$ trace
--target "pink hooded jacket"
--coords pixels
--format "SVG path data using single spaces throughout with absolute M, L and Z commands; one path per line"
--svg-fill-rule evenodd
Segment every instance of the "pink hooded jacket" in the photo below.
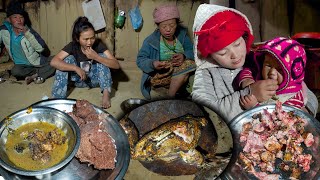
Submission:
M 294 40 L 282 37 L 277 37 L 267 42 L 256 50 L 254 57 L 254 67 L 250 69 L 251 68 L 244 68 L 239 74 L 237 79 L 239 87 L 244 79 L 248 78 L 252 79 L 256 81 L 263 79 L 261 74 L 264 57 L 265 54 L 268 53 L 272 54 L 278 61 L 282 68 L 283 73 L 283 82 L 279 86 L 276 93 L 277 96 L 291 94 L 291 96 L 286 96 L 288 97 L 284 103 L 286 104 L 295 106 L 299 108 L 303 107 L 305 99 L 302 91 L 303 83 L 305 72 L 306 61 L 307 59 L 305 50 L 301 44 Z

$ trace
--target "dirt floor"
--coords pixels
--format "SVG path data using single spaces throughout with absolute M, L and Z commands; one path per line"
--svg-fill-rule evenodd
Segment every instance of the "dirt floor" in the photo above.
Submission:
M 24 81 L 20 81 L 16 82 L 15 78 L 11 77 L 8 81 L 0 84 L 0 97 L 1 101 L 0 118 L 3 119 L 7 115 L 41 100 L 46 97 L 50 97 L 53 81 L 53 77 L 50 78 L 42 84 L 36 84 L 32 83 L 27 86 Z M 120 106 L 121 102 L 129 98 L 143 98 L 139 90 L 139 84 L 141 75 L 139 71 L 134 70 L 134 68 L 127 68 L 126 72 L 120 70 L 114 73 L 114 87 L 112 90 L 112 97 L 111 99 L 112 107 L 109 109 L 107 111 L 114 116 L 118 116 L 121 112 Z M 67 98 L 82 99 L 86 99 L 95 105 L 100 106 L 102 95 L 100 92 L 99 88 L 94 88 L 90 89 L 86 88 L 75 88 L 70 94 Z M 11 63 L 7 63 L 3 64 L 0 64 L 0 72 L 6 69 L 10 69 Z M 131 88 L 136 87 L 138 88 Z
M 28 85 L 23 81 L 16 81 L 16 78 L 11 77 L 4 82 L 0 84 L 0 120 L 15 112 L 41 100 L 50 97 L 52 84 L 53 84 L 53 77 L 48 79 L 42 84 L 36 84 L 32 83 Z M 134 63 L 120 62 L 123 70 L 119 71 L 113 73 L 114 81 L 114 88 L 112 89 L 111 108 L 105 110 L 117 119 L 122 118 L 124 114 L 120 107 L 121 102 L 130 98 L 143 98 L 140 92 L 140 84 L 141 72 L 136 67 Z M 138 161 L 131 160 L 126 174 L 124 179 L 136 180 L 145 179 L 164 180 L 169 179 L 176 180 L 180 180 L 194 179 L 194 175 L 180 176 L 173 177 L 167 176 L 162 176 L 152 172 L 143 167 Z M 100 106 L 101 100 L 101 94 L 99 88 L 87 89 L 89 88 L 75 88 L 68 97 L 74 99 L 85 99 L 98 106 Z M 218 152 L 225 152 L 229 150 L 232 145 L 231 135 L 226 125 L 217 120 L 215 123 L 219 127 L 218 133 L 224 135 L 219 141 L 222 146 L 218 148 Z M 12 63 L 0 63 L 0 74 L 12 67 Z M 216 116 L 214 112 L 211 116 Z M 216 117 L 212 117 L 217 119 Z
M 53 78 L 48 79 L 44 84 L 37 84 L 31 83 L 30 85 L 26 85 L 24 81 L 15 82 L 15 78 L 9 78 L 8 80 L 0 84 L 0 120 L 1 120 L 12 113 L 28 106 L 45 98 L 50 97 L 52 84 L 53 84 Z M 136 67 L 134 63 L 120 62 L 123 70 L 119 71 L 113 73 L 114 81 L 114 86 L 111 100 L 112 106 L 106 111 L 119 120 L 124 114 L 120 107 L 121 102 L 130 98 L 143 98 L 140 92 L 140 84 L 141 72 Z M 131 160 L 126 174 L 124 179 L 137 180 L 143 179 L 166 180 L 168 179 L 173 180 L 183 180 L 194 179 L 194 175 L 171 177 L 158 175 L 146 169 L 137 161 Z M 207 109 L 219 134 L 219 143 L 218 152 L 222 153 L 228 151 L 232 145 L 232 141 L 230 132 L 224 123 L 218 119 L 215 113 Z M 84 99 L 88 100 L 93 104 L 100 106 L 101 100 L 101 94 L 99 88 L 88 89 L 86 88 L 75 88 L 71 93 L 68 98 L 79 99 Z M 11 67 L 13 63 L 0 64 L 0 73 Z

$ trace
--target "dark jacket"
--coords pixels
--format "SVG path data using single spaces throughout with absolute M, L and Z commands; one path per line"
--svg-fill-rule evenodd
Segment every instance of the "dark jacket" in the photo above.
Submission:
M 47 57 L 41 53 L 48 52 L 47 46 L 44 41 L 36 31 L 35 31 L 30 27 L 28 31 L 26 31 L 22 39 L 21 40 L 21 45 L 25 55 L 31 65 L 36 66 L 41 64 L 46 61 Z M 12 58 L 11 43 L 11 39 L 12 33 L 14 33 L 12 30 L 12 26 L 9 22 L 5 21 L 3 25 L 0 26 L 0 44 L 4 44 L 11 58 Z
M 153 62 L 160 59 L 160 39 L 161 35 L 159 30 L 157 28 L 155 31 L 144 40 L 142 47 L 141 47 L 137 56 L 137 65 L 143 72 L 142 78 L 141 81 L 141 91 L 144 97 L 148 99 L 152 98 L 151 97 L 150 95 L 151 87 L 149 83 L 150 79 L 150 75 L 149 74 L 156 70 L 154 69 L 153 65 Z M 191 40 L 188 36 L 187 33 L 187 29 L 181 26 L 178 26 L 176 30 L 175 36 L 176 36 L 183 46 L 184 50 L 184 54 L 186 57 L 186 59 L 194 59 L 193 48 L 193 44 Z

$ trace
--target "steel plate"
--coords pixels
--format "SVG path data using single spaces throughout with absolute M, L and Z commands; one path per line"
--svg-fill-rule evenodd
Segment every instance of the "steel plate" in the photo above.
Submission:
M 80 144 L 80 130 L 75 121 L 69 116 L 65 113 L 56 109 L 48 107 L 36 107 L 31 109 L 32 111 L 26 108 L 13 113 L 6 118 L 0 122 L 0 135 L 1 133 L 0 142 L 0 163 L 3 168 L 11 172 L 22 175 L 29 176 L 33 176 L 51 173 L 58 170 L 64 166 L 72 160 L 78 149 Z M 61 162 L 49 168 L 38 170 L 26 170 L 15 165 L 14 165 L 7 155 L 5 146 L 9 132 L 7 128 L 16 129 L 25 124 L 39 121 L 46 122 L 54 125 L 60 129 L 64 132 L 68 140 L 68 149 L 64 158 Z
M 128 115 L 129 119 L 134 123 L 137 128 L 139 132 L 140 137 L 156 128 L 160 125 L 171 120 L 185 115 L 190 114 L 194 116 L 199 116 L 208 118 L 206 113 L 202 107 L 191 101 L 185 100 L 160 100 L 147 103 L 136 108 L 131 111 Z M 140 161 L 142 165 L 151 171 L 162 175 L 171 176 L 188 175 L 197 173 L 200 169 L 194 165 L 186 163 L 183 160 L 179 159 L 172 162 L 165 162 L 161 160 L 157 160 L 150 162 Z M 215 151 L 217 144 L 217 134 L 214 126 L 212 121 L 208 121 L 208 123 L 202 130 L 201 136 L 199 140 L 198 145 L 209 152 Z
M 81 163 L 78 159 L 74 157 L 70 163 L 62 169 L 53 173 L 46 175 L 42 177 L 37 177 L 37 179 L 53 179 L 51 180 L 70 179 L 84 180 L 93 179 L 111 179 L 122 180 L 128 168 L 130 160 L 130 153 L 129 144 L 127 136 L 122 128 L 116 119 L 110 115 L 106 119 L 107 123 L 106 128 L 111 137 L 115 140 L 115 142 L 117 149 L 116 165 L 115 169 L 111 170 L 97 170 L 90 166 L 86 163 Z M 71 112 L 74 104 L 76 103 L 76 99 L 48 99 L 50 100 L 41 101 L 31 105 L 33 107 L 42 106 L 54 108 L 63 111 L 67 112 Z M 7 172 L 11 178 L 20 179 L 27 179 L 26 177 L 18 176 L 14 174 Z M 106 112 L 98 107 L 94 106 L 95 110 L 99 113 Z
M 230 129 L 233 137 L 233 147 L 234 147 L 232 156 L 230 162 L 225 170 L 221 175 L 220 178 L 223 179 L 235 180 L 242 179 L 258 179 L 244 171 L 242 171 L 238 165 L 235 164 L 238 158 L 238 154 L 244 149 L 240 145 L 240 134 L 242 130 L 242 125 L 247 122 L 251 121 L 253 115 L 263 111 L 263 109 L 267 109 L 270 113 L 276 109 L 274 104 L 269 105 L 263 105 L 244 112 L 235 117 L 229 124 Z M 311 165 L 310 171 L 301 175 L 300 179 L 319 179 L 320 159 L 320 147 L 319 143 L 320 143 L 319 139 L 320 133 L 320 125 L 319 121 L 307 113 L 301 110 L 287 105 L 283 105 L 283 110 L 287 112 L 292 111 L 297 115 L 301 117 L 307 121 L 307 125 L 305 126 L 305 130 L 312 133 L 314 136 L 315 141 L 313 145 L 305 150 L 313 156 L 313 161 L 314 161 Z M 282 179 L 287 179 L 287 174 L 280 174 Z

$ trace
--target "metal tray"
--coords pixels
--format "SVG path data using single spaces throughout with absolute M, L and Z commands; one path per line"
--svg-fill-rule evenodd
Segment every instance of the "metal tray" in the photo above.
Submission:
M 138 130 L 140 137 L 156 128 L 160 125 L 171 120 L 185 115 L 190 114 L 197 117 L 198 116 L 205 117 L 209 120 L 206 113 L 202 107 L 191 101 L 185 100 L 159 100 L 144 104 L 134 109 L 128 114 L 128 118 L 134 123 Z M 175 176 L 195 174 L 195 173 L 199 172 L 199 168 L 194 165 L 186 163 L 182 160 L 179 159 L 172 162 L 166 162 L 159 160 L 149 162 L 139 161 L 143 166 L 149 170 L 158 174 L 169 176 Z M 217 134 L 214 126 L 212 122 L 208 120 L 208 124 L 202 129 L 202 133 L 199 141 L 197 146 L 204 147 L 204 143 L 208 147 L 217 147 Z M 205 149 L 213 151 L 213 149 Z
M 38 179 L 53 179 L 51 180 L 70 179 L 84 180 L 93 179 L 111 179 L 122 180 L 128 168 L 130 160 L 130 153 L 129 144 L 127 136 L 122 128 L 116 119 L 110 115 L 106 119 L 107 123 L 106 128 L 111 137 L 115 140 L 115 142 L 117 149 L 116 165 L 115 169 L 111 170 L 97 170 L 90 166 L 86 163 L 81 163 L 78 159 L 74 157 L 70 163 L 63 168 L 57 171 L 50 174 L 45 175 L 42 177 L 36 177 Z M 74 104 L 76 103 L 76 99 L 50 99 L 48 100 L 40 101 L 31 105 L 32 107 L 38 106 L 42 106 L 54 108 L 63 111 L 67 112 L 71 112 Z M 35 179 L 35 177 L 31 177 L 17 175 L 0 168 L 2 176 L 7 177 L 11 177 L 8 179 Z M 95 110 L 99 113 L 105 112 L 105 111 L 94 105 Z
M 28 176 L 34 176 L 46 174 L 54 172 L 62 168 L 71 161 L 77 152 L 79 148 L 80 144 L 80 129 L 74 120 L 68 115 L 59 110 L 53 108 L 47 107 L 34 107 L 31 112 L 28 108 L 22 109 L 11 114 L 0 122 L 0 157 L 0 163 L 3 168 L 13 173 Z M 6 128 L 17 129 L 23 125 L 34 122 L 40 122 L 40 121 L 49 123 L 54 125 L 60 129 L 64 132 L 67 139 L 68 148 L 64 158 L 58 163 L 48 168 L 43 169 L 39 170 L 26 170 L 20 167 L 18 167 L 12 162 L 8 156 L 5 146 L 8 140 L 9 131 Z M 11 119 L 9 125 L 7 118 Z
M 275 104 L 268 105 L 263 105 L 244 112 L 235 117 L 229 124 L 230 129 L 233 137 L 233 144 L 234 150 L 230 161 L 227 167 L 220 177 L 222 179 L 234 180 L 243 179 L 258 179 L 244 171 L 242 171 L 238 165 L 235 164 L 238 158 L 238 154 L 242 151 L 242 147 L 240 145 L 240 134 L 242 130 L 242 125 L 247 122 L 251 121 L 254 114 L 261 112 L 266 109 L 271 113 L 275 108 Z M 307 125 L 305 127 L 306 131 L 311 132 L 314 136 L 315 141 L 313 145 L 305 150 L 312 154 L 313 158 L 312 158 L 314 162 L 311 165 L 310 171 L 301 175 L 300 179 L 319 179 L 320 177 L 319 168 L 320 170 L 320 144 L 319 146 L 320 140 L 319 138 L 320 134 L 320 125 L 319 121 L 310 115 L 301 110 L 287 105 L 283 105 L 283 110 L 287 112 L 292 111 L 297 115 L 301 117 L 307 121 Z M 281 174 L 281 179 L 285 179 L 286 174 Z

